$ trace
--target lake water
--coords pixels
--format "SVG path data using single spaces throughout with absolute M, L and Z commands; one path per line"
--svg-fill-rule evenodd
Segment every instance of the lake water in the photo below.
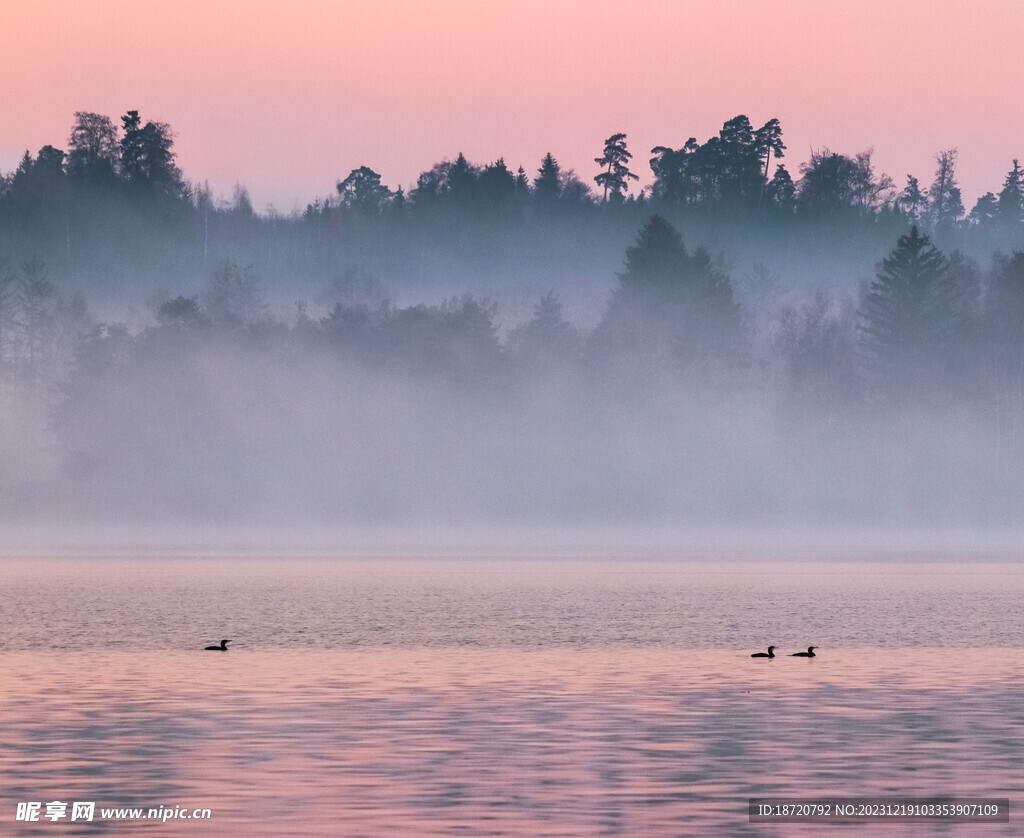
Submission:
M 2 559 L 0 570 L 0 834 L 86 834 L 327 836 L 462 835 L 524 836 L 847 835 L 1020 835 L 1024 790 L 1024 574 L 1016 562 L 860 561 L 779 563 L 532 559 L 173 558 L 151 557 Z M 1009 797 L 1009 824 L 764 825 L 748 823 L 749 797 L 873 797 Z M 102 818 L 101 808 L 210 809 L 209 820 Z M 50 801 L 96 803 L 92 822 L 44 819 Z M 16 820 L 18 803 L 35 801 L 44 808 L 38 824 Z M 748 657 L 771 643 L 781 648 L 773 661 Z M 202 650 L 226 637 L 235 642 L 226 654 Z M 811 644 L 820 647 L 814 660 L 788 657 Z

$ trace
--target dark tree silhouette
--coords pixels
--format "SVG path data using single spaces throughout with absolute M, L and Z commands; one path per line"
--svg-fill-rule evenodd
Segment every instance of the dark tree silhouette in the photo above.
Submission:
M 337 184 L 337 190 L 341 204 L 351 210 L 369 215 L 379 215 L 392 197 L 389 189 L 381 184 L 381 176 L 369 167 L 362 166 L 352 170 L 346 178 Z
M 594 339 L 599 349 L 669 364 L 706 375 L 711 368 L 733 363 L 741 353 L 742 332 L 739 312 L 728 277 L 714 265 L 706 251 L 699 249 L 690 255 L 677 232 L 662 216 L 655 215 L 641 228 L 635 245 L 626 249 L 625 271 L 619 274 L 619 285 L 614 292 L 604 319 L 594 332 Z
M 945 232 L 955 226 L 964 213 L 961 195 L 955 176 L 958 154 L 957 148 L 951 148 L 935 155 L 936 165 L 935 180 L 928 191 L 929 219 L 934 230 L 938 232 Z
M 986 230 L 999 219 L 999 201 L 995 194 L 990 191 L 979 196 L 968 217 L 968 223 Z
M 630 171 L 627 165 L 632 155 L 627 149 L 625 133 L 619 133 L 611 136 L 605 141 L 604 152 L 601 157 L 595 158 L 595 162 L 608 168 L 593 179 L 603 190 L 603 203 L 608 201 L 609 191 L 615 198 L 620 199 L 624 197 L 623 193 L 628 187 L 627 180 L 639 180 L 638 176 Z
M 446 190 L 457 208 L 465 210 L 472 210 L 477 202 L 480 172 L 479 168 L 470 163 L 461 151 L 456 159 L 451 165 L 447 172 L 446 179 Z
M 998 197 L 998 213 L 1000 221 L 1011 228 L 1015 228 L 1024 221 L 1024 173 L 1019 165 L 1018 160 L 1014 159 L 1012 168 L 1005 178 L 1004 185 Z
M 861 306 L 859 330 L 872 377 L 882 385 L 903 386 L 913 382 L 912 390 L 919 393 L 932 383 L 929 376 L 940 371 L 948 360 L 958 333 L 957 288 L 952 279 L 949 260 L 914 225 L 909 233 L 900 237 L 896 246 L 884 260 Z
M 116 129 L 109 117 L 94 113 L 80 111 L 75 113 L 76 120 L 69 139 L 69 151 L 67 159 L 67 170 L 70 175 L 96 179 L 112 178 L 118 169 L 119 149 Z
M 692 182 L 691 163 L 692 156 L 698 147 L 697 139 L 690 137 L 682 148 L 677 150 L 664 146 L 656 146 L 650 151 L 655 156 L 651 158 L 650 165 L 655 178 L 652 187 L 652 199 L 671 208 L 682 208 L 694 202 L 695 194 Z
M 499 158 L 496 162 L 486 166 L 480 173 L 478 182 L 480 198 L 485 208 L 493 213 L 503 213 L 513 206 L 516 196 L 516 178 L 506 165 L 503 158 Z
M 154 192 L 172 195 L 180 195 L 183 185 L 181 172 L 174 162 L 173 135 L 169 126 L 163 123 L 148 122 L 143 126 L 138 111 L 130 110 L 122 117 L 123 135 L 120 141 L 120 170 L 122 176 L 135 185 L 145 187 Z
M 540 205 L 549 207 L 553 206 L 561 195 L 562 187 L 560 178 L 561 169 L 555 157 L 549 152 L 542 161 L 533 185 L 533 196 Z
M 765 160 L 763 178 L 763 182 L 767 184 L 772 158 L 779 159 L 783 158 L 786 147 L 782 141 L 782 130 L 778 119 L 774 118 L 769 121 L 756 132 L 754 138 L 755 147 Z
M 918 178 L 908 175 L 907 184 L 896 203 L 912 224 L 916 224 L 922 220 L 927 206 L 927 192 L 921 190 Z
M 178 296 L 161 304 L 156 313 L 157 322 L 162 326 L 185 330 L 192 330 L 204 327 L 208 324 L 208 320 L 202 311 L 197 298 L 193 297 Z
M 61 204 L 66 195 L 66 185 L 67 177 L 64 170 L 65 153 L 49 144 L 41 148 L 35 160 L 27 151 L 10 179 L 9 196 L 22 212 L 28 212 L 37 219 L 51 215 Z
M 857 154 L 854 158 L 831 152 L 827 148 L 812 153 L 811 159 L 800 167 L 802 177 L 798 186 L 797 199 L 799 209 L 806 214 L 823 218 L 834 218 L 853 213 L 872 215 L 891 199 L 893 188 L 892 180 L 885 175 L 875 178 L 870 150 Z
M 142 181 L 146 180 L 145 164 L 141 120 L 137 110 L 131 110 L 121 118 L 123 126 L 124 133 L 120 141 L 120 155 L 121 171 L 124 176 L 131 181 Z
M 529 179 L 522 165 L 518 167 L 515 179 L 515 194 L 520 202 L 527 200 L 531 194 L 531 188 Z
M 791 215 L 797 207 L 796 194 L 796 187 L 785 165 L 781 163 L 776 169 L 771 181 L 766 188 L 767 204 L 783 215 Z
M 762 148 L 762 138 L 756 136 L 748 118 L 744 115 L 740 115 L 725 123 L 720 131 L 715 158 L 719 169 L 717 177 L 719 197 L 724 209 L 735 212 L 750 209 L 761 196 L 764 186 L 761 158 L 769 152 Z M 767 130 L 763 142 L 771 143 Z M 779 145 L 781 145 L 781 129 L 779 135 Z

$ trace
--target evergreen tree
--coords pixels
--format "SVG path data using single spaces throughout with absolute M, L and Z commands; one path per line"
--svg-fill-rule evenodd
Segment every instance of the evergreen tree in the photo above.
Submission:
M 606 139 L 603 156 L 595 158 L 595 162 L 608 168 L 595 177 L 598 186 L 603 188 L 603 203 L 608 201 L 609 191 L 618 200 L 623 199 L 628 179 L 639 180 L 638 176 L 630 171 L 627 165 L 633 155 L 627 150 L 625 133 L 617 133 Z
M 754 134 L 754 143 L 759 155 L 764 157 L 765 161 L 762 182 L 767 183 L 772 158 L 781 159 L 786 148 L 782 141 L 782 129 L 778 119 L 772 118 Z
M 699 148 L 696 139 L 691 137 L 682 148 L 677 150 L 664 146 L 656 146 L 650 151 L 655 156 L 651 158 L 650 165 L 655 178 L 652 187 L 652 200 L 672 208 L 682 208 L 694 202 L 695 196 L 692 182 L 691 163 L 694 152 Z
M 533 193 L 536 200 L 541 205 L 550 206 L 554 204 L 561 195 L 561 169 L 557 161 L 549 151 L 543 159 L 533 184 Z
M 968 218 L 969 222 L 984 229 L 990 227 L 999 217 L 999 202 L 997 197 L 992 192 L 988 192 L 978 198 L 974 207 L 971 211 Z
M 338 182 L 336 187 L 341 205 L 349 209 L 370 215 L 379 215 L 391 198 L 391 191 L 381 183 L 381 176 L 369 167 L 362 166 L 357 169 L 353 169 L 343 181 Z
M 121 173 L 130 181 L 142 181 L 146 180 L 145 169 L 145 152 L 143 146 L 143 136 L 141 120 L 138 110 L 131 110 L 121 118 L 123 126 L 123 135 L 120 141 L 120 155 Z
M 521 205 L 530 197 L 531 189 L 529 179 L 523 166 L 519 166 L 515 179 L 515 192 L 517 199 Z
M 712 368 L 732 363 L 740 354 L 742 338 L 739 309 L 735 302 L 731 283 L 726 275 L 714 265 L 706 251 L 699 249 L 690 255 L 677 232 L 662 216 L 654 215 L 641 229 L 635 245 L 626 249 L 625 271 L 619 274 L 619 285 L 614 292 L 606 316 L 594 333 L 595 343 L 615 352 L 706 373 Z
M 66 192 L 66 179 L 63 164 L 65 156 L 64 152 L 49 145 L 41 147 L 35 160 L 27 151 L 10 180 L 10 195 L 22 210 L 43 211 L 54 209 Z
M 998 197 L 998 214 L 1001 221 L 1007 226 L 1016 227 L 1024 221 L 1024 173 L 1019 165 L 1018 160 L 1014 158 L 1013 167 L 1006 177 L 1003 188 Z
M 929 218 L 935 231 L 944 232 L 954 227 L 964 214 L 961 193 L 956 181 L 955 174 L 958 152 L 955 148 L 936 153 L 936 173 L 934 182 L 928 191 L 929 209 Z
M 927 192 L 921 190 L 918 179 L 908 174 L 907 184 L 897 201 L 899 207 L 905 214 L 912 224 L 916 224 L 922 220 L 927 204 Z
M 748 118 L 744 115 L 740 115 L 725 123 L 720 131 L 717 152 L 719 197 L 726 209 L 734 212 L 752 209 L 762 195 L 764 187 L 761 159 L 766 152 L 761 146 L 762 142 L 770 142 L 766 133 L 764 137 L 756 136 Z
M 181 195 L 183 190 L 182 174 L 174 162 L 175 156 L 173 149 L 173 135 L 168 125 L 150 121 L 143 126 L 137 110 L 131 110 L 122 118 L 123 134 L 120 143 L 120 174 L 132 184 L 145 187 L 154 192 L 171 195 Z
M 446 183 L 446 191 L 456 207 L 465 210 L 474 210 L 478 198 L 480 170 L 469 162 L 461 151 L 456 159 L 451 165 L 447 172 Z
M 895 248 L 885 258 L 861 306 L 859 332 L 871 371 L 877 382 L 886 385 L 912 385 L 912 389 L 932 383 L 927 376 L 947 370 L 958 327 L 957 289 L 950 272 L 950 261 L 914 225 L 909 233 L 900 237 Z
M 480 197 L 485 207 L 492 212 L 501 212 L 512 206 L 516 195 L 516 181 L 515 176 L 508 168 L 503 158 L 499 158 L 497 161 L 484 167 L 479 176 L 478 182 Z
M 796 187 L 785 165 L 781 163 L 776 169 L 772 179 L 766 189 L 767 203 L 782 215 L 792 215 L 796 208 Z

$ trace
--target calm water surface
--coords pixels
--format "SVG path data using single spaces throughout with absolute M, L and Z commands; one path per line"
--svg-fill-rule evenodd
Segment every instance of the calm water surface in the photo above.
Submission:
M 305 835 L 415 835 L 620 836 L 849 834 L 926 835 L 1021 835 L 1024 800 L 1023 574 L 1016 563 L 898 562 L 744 563 L 542 560 L 149 559 L 6 559 L 0 570 L 0 834 Z M 1009 825 L 754 826 L 746 821 L 750 796 L 864 797 L 872 795 L 1009 797 Z M 18 801 L 96 801 L 93 823 L 16 823 Z M 101 819 L 99 808 L 162 806 L 212 809 L 210 821 L 147 822 Z M 788 656 L 766 661 L 748 657 L 771 643 Z M 236 641 L 228 654 L 201 651 L 224 636 Z M 812 643 L 821 648 L 813 661 L 787 655 Z

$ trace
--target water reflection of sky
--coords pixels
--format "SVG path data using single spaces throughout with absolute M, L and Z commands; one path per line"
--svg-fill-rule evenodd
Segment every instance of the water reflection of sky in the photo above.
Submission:
M 1024 621 L 1016 618 L 1024 595 L 1024 575 L 1014 563 L 922 562 L 767 562 L 383 560 L 220 560 L 2 560 L 0 579 L 0 650 L 132 648 L 151 650 L 192 649 L 226 637 L 253 648 L 589 648 L 628 647 L 762 649 L 770 644 L 803 648 L 812 643 L 831 649 L 853 647 L 1024 647 Z
M 63 833 L 70 825 L 14 823 L 18 801 L 86 800 L 103 807 L 208 806 L 210 823 L 145 824 L 146 835 L 383 835 L 652 836 L 781 834 L 778 829 L 746 821 L 750 796 L 982 796 L 1011 798 L 1011 823 L 983 826 L 985 836 L 1018 834 L 1014 806 L 1024 801 L 1021 588 L 1015 565 L 845 563 L 827 566 L 586 562 L 229 562 L 6 562 L 0 582 L 0 820 L 4 834 Z M 933 823 L 878 827 L 891 835 L 948 834 Z M 83 834 L 139 834 L 139 822 L 97 823 Z M 229 653 L 201 651 L 223 636 L 236 640 Z M 770 643 L 781 646 L 774 661 L 748 657 Z M 828 828 L 785 825 L 785 833 L 829 834 Z M 821 647 L 812 660 L 788 657 L 811 642 Z
M 755 661 L 737 652 L 665 650 L 505 650 L 239 651 L 225 655 L 173 652 L 147 657 L 128 652 L 4 653 L 0 703 L 5 733 L 0 762 L 5 781 L 0 807 L 10 825 L 17 800 L 96 800 L 98 805 L 211 807 L 215 816 L 206 834 L 327 835 L 598 835 L 764 834 L 765 827 L 746 823 L 746 801 L 750 796 L 982 795 L 1020 800 L 1024 785 L 1019 655 L 1002 650 L 823 650 L 820 658 Z M 195 834 L 181 821 L 146 830 L 155 834 Z M 942 834 L 935 825 L 915 823 L 897 834 Z M 985 827 L 985 835 L 1015 835 L 1012 823 Z M 135 834 L 139 824 L 107 825 L 108 832 Z

